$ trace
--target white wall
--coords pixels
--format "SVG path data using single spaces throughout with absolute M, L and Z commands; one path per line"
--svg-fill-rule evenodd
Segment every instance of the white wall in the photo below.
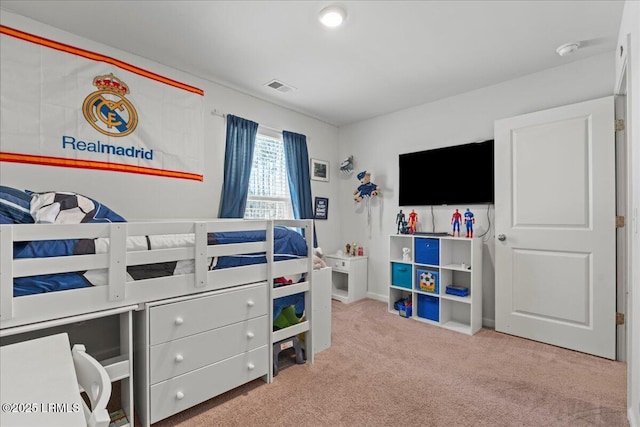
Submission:
M 353 153 L 356 171 L 366 169 L 372 172 L 372 182 L 381 187 L 381 195 L 372 201 L 370 226 L 364 206 L 353 203 L 351 194 L 358 184 L 356 177 L 342 178 L 339 197 L 341 208 L 341 235 L 344 243 L 354 241 L 364 245 L 369 258 L 369 295 L 373 297 L 388 298 L 389 261 L 388 236 L 396 232 L 395 219 L 398 208 L 398 154 L 439 147 L 492 139 L 494 120 L 605 96 L 613 94 L 611 83 L 614 79 L 614 65 L 613 52 L 589 58 L 566 65 L 431 103 L 404 110 L 340 128 L 339 133 L 341 158 Z M 494 327 L 494 253 L 493 230 L 489 231 L 483 253 L 483 324 Z M 436 231 L 450 231 L 449 224 L 454 208 L 466 208 L 467 206 L 434 207 Z M 488 228 L 487 206 L 469 206 L 476 216 L 475 234 L 479 235 Z M 419 217 L 419 230 L 431 231 L 431 215 L 428 207 L 415 207 Z M 466 175 L 452 164 L 451 175 L 432 179 L 457 179 L 462 185 Z M 488 214 L 493 223 L 493 210 Z M 411 207 L 402 208 L 406 213 Z
M 627 146 L 629 154 L 628 171 L 629 175 L 628 190 L 628 201 L 630 221 L 627 237 L 630 243 L 627 306 L 627 329 L 628 409 L 628 417 L 631 427 L 640 426 L 640 243 L 639 225 L 640 199 L 640 40 L 640 3 L 636 1 L 626 1 L 618 41 L 618 48 L 616 55 L 616 91 L 620 88 L 625 65 L 628 89 L 627 94 Z M 619 49 L 621 45 L 623 48 L 622 55 Z
M 338 245 L 339 207 L 337 203 L 338 181 L 334 179 L 336 172 L 338 133 L 337 128 L 317 120 L 164 65 L 91 41 L 3 10 L 0 19 L 2 24 L 54 40 L 101 53 L 203 89 L 205 93 L 205 130 L 204 154 L 205 161 L 203 182 L 112 172 L 8 163 L 0 163 L 0 184 L 35 191 L 57 190 L 77 192 L 99 200 L 128 219 L 217 217 L 223 178 L 226 127 L 224 118 L 210 114 L 214 110 L 232 114 L 252 120 L 269 127 L 281 130 L 287 130 L 307 135 L 309 157 L 328 160 L 332 167 L 329 183 L 312 181 L 312 195 L 330 198 L 328 221 L 317 221 L 318 242 L 322 246 L 334 246 Z

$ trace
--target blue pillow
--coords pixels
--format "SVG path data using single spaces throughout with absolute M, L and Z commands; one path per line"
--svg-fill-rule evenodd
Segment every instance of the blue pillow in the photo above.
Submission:
M 13 188 L 5 186 L 0 186 L 0 217 L 2 217 L 2 223 L 12 223 L 17 224 L 34 223 L 34 220 L 31 215 L 30 208 L 31 195 L 23 191 Z

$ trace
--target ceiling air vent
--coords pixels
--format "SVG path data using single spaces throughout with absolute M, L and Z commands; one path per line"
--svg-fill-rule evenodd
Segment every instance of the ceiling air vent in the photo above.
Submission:
M 294 91 L 296 88 L 293 87 L 275 79 L 265 84 L 265 86 L 269 87 L 283 93 Z

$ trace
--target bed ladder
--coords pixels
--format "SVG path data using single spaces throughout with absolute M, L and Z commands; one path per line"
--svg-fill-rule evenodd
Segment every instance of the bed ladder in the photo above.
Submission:
M 312 334 L 312 284 L 313 258 L 313 220 L 274 220 L 268 231 L 267 240 L 269 244 L 268 250 L 268 276 L 270 280 L 270 299 L 269 310 L 270 322 L 268 322 L 270 328 L 270 350 L 276 343 L 285 342 L 290 338 L 304 334 L 304 344 L 302 345 L 306 360 L 313 364 L 314 356 Z M 274 239 L 275 226 L 295 227 L 303 231 L 307 246 L 308 258 L 282 261 L 275 262 L 273 245 Z M 274 331 L 273 327 L 274 301 L 279 298 L 304 292 L 305 311 L 303 320 L 295 325 Z M 299 283 L 275 287 L 275 279 L 280 277 L 300 273 L 304 274 L 305 280 Z M 271 368 L 268 375 L 268 382 L 272 383 L 274 375 L 274 351 L 270 351 L 270 364 Z

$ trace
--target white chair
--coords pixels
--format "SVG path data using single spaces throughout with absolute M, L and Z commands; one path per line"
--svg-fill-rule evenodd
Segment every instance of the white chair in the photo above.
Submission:
M 72 355 L 78 383 L 81 388 L 88 396 L 91 405 L 90 409 L 83 400 L 83 408 L 88 427 L 109 427 L 110 419 L 106 406 L 110 398 L 111 392 L 111 381 L 109 376 L 104 367 L 92 357 L 86 353 L 85 345 L 77 344 L 72 347 Z

